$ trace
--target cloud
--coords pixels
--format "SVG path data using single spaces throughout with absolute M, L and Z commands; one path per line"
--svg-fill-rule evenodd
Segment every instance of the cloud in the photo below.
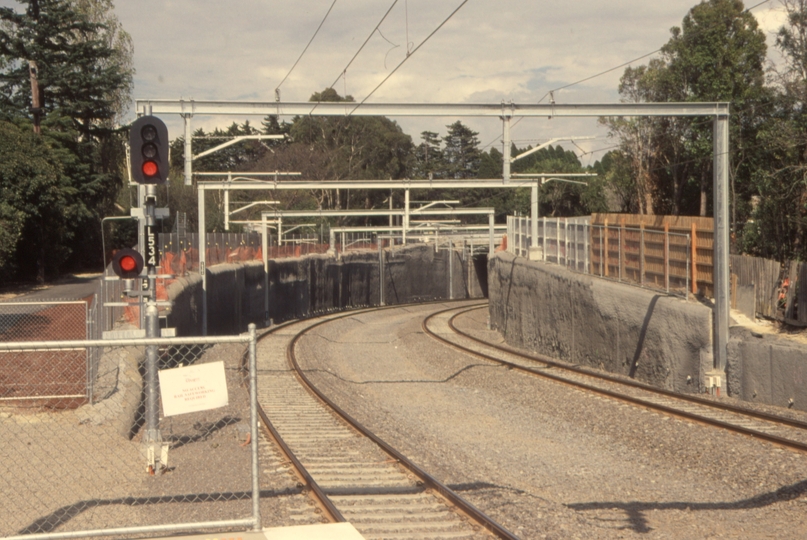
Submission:
M 356 0 L 337 2 L 313 43 L 281 87 L 283 101 L 303 101 L 336 81 L 335 88 L 362 101 L 404 58 L 406 63 L 369 99 L 376 102 L 536 102 L 552 90 L 581 80 L 660 48 L 669 39 L 671 27 L 678 26 L 697 0 L 670 0 L 663 2 L 636 0 L 556 2 L 528 0 L 472 0 L 407 60 L 407 53 L 419 44 L 460 4 L 460 0 L 400 0 L 342 78 L 341 72 L 393 1 Z M 135 97 L 274 101 L 274 91 L 300 55 L 333 0 L 282 1 L 278 0 L 240 0 L 234 3 L 217 0 L 118 0 L 115 10 L 125 29 L 132 35 L 135 47 Z M 619 99 L 616 91 L 622 68 L 554 93 L 558 102 L 612 102 Z M 765 32 L 774 32 L 785 21 L 782 9 L 772 2 L 753 10 Z M 416 139 L 425 128 L 443 132 L 450 119 L 398 119 L 403 128 Z M 517 129 L 532 125 L 530 137 L 562 135 L 563 122 L 523 122 Z M 498 121 L 475 122 L 481 139 L 492 139 L 502 131 Z M 197 118 L 193 125 L 211 127 L 245 119 Z M 585 120 L 581 133 L 601 131 L 594 120 Z M 167 119 L 170 128 L 182 130 L 180 119 Z M 16 2 L 0 0 L 0 4 L 20 8 Z

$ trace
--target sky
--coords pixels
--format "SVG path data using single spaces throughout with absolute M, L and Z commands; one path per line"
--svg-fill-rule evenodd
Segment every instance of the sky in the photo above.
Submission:
M 679 25 L 695 0 L 628 0 L 563 2 L 555 0 L 469 0 L 429 40 L 423 41 L 461 4 L 463 0 L 399 0 L 342 77 L 343 70 L 392 4 L 392 0 L 148 0 L 115 0 L 115 13 L 134 42 L 136 68 L 134 98 L 273 101 L 278 85 L 282 101 L 307 101 L 312 93 L 333 86 L 341 95 L 349 94 L 360 102 L 410 53 L 408 60 L 367 101 L 381 103 L 502 103 L 536 103 L 547 98 L 548 92 L 618 66 L 656 50 L 668 41 L 671 27 Z M 579 153 L 585 165 L 602 156 L 602 149 L 613 145 L 595 119 L 528 119 L 515 124 L 511 135 L 518 147 L 534 146 L 552 137 L 594 136 L 598 138 L 563 145 Z M 611 103 L 619 101 L 617 89 L 624 67 L 553 93 L 556 103 Z M 446 127 L 458 118 L 395 118 L 418 145 L 421 131 L 430 130 L 445 135 Z M 478 133 L 482 147 L 501 146 L 501 121 L 494 119 L 460 119 Z M 772 35 L 785 19 L 778 1 L 771 0 L 753 9 L 772 46 Z M 193 128 L 222 127 L 248 118 L 199 117 L 193 117 Z M 182 134 L 181 120 L 177 117 L 165 117 L 172 136 Z M 332 10 L 296 67 L 291 69 L 332 4 Z M 10 0 L 0 0 L 0 5 L 18 5 Z M 249 122 L 259 125 L 261 117 L 252 117 Z M 749 0 L 750 7 L 761 0 Z M 646 57 L 633 66 L 648 62 Z

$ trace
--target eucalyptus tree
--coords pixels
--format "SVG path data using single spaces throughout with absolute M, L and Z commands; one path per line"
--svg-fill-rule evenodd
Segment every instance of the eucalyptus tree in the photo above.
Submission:
M 769 112 L 770 94 L 765 84 L 766 36 L 759 28 L 756 18 L 746 10 L 741 0 L 705 0 L 689 10 L 680 27 L 672 27 L 670 40 L 662 47 L 660 57 L 643 66 L 626 69 L 620 85 L 620 93 L 624 101 L 723 101 L 731 103 L 730 145 L 731 177 L 734 192 L 739 195 L 735 203 L 748 198 L 753 190 L 752 176 L 759 159 L 756 137 Z M 635 181 L 635 202 L 640 212 L 689 213 L 707 215 L 712 175 L 712 128 L 709 119 L 659 119 L 631 120 L 618 119 L 605 121 L 621 144 L 621 151 L 629 157 Z

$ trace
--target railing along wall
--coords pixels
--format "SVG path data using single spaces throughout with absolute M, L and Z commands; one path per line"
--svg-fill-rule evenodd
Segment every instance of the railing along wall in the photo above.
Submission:
M 538 238 L 532 251 L 531 225 L 529 218 L 509 216 L 508 221 L 508 252 L 518 256 L 559 264 L 579 272 L 681 294 L 691 290 L 693 252 L 690 235 L 663 229 L 659 231 L 651 228 L 591 224 L 589 217 L 563 218 L 540 218 L 538 222 Z

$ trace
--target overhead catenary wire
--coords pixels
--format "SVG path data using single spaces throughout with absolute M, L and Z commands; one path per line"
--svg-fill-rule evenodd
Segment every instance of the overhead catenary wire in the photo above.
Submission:
M 549 90 L 537 103 L 540 103 L 549 96 L 552 96 L 556 92 L 588 81 L 629 65 L 661 51 L 664 48 L 662 47 L 629 61 L 582 79 L 578 81 Z M 764 0 L 752 6 L 745 9 L 742 13 L 748 13 L 752 10 L 762 5 L 770 2 L 772 0 Z
M 317 28 L 307 44 L 289 71 L 286 75 L 277 86 L 275 90 L 276 97 L 279 101 L 279 90 L 282 85 L 287 79 L 298 64 L 308 49 L 331 12 L 333 8 L 338 0 L 334 0 Z
M 469 0 L 463 0 L 458 7 L 453 10 L 428 36 L 409 53 L 405 55 L 404 59 L 359 103 L 349 112 L 347 116 L 350 116 L 374 94 L 409 58 L 413 55 L 457 13 Z
M 345 76 L 348 69 L 364 48 L 376 32 L 379 31 L 380 26 L 384 21 L 395 6 L 399 0 L 394 0 L 382 17 L 353 56 L 348 62 L 330 86 L 332 89 L 340 79 Z M 313 113 L 319 103 L 316 103 L 311 112 Z
M 554 96 L 554 93 L 599 77 L 621 68 L 625 67 L 643 59 L 658 53 L 663 49 L 659 48 L 651 52 L 642 55 L 629 61 L 584 78 L 572 83 L 567 84 L 553 89 L 546 92 L 543 96 L 537 103 L 542 103 L 548 96 Z M 770 2 L 772 0 L 762 0 L 762 1 L 745 9 L 743 13 L 749 12 L 760 6 Z M 503 136 L 499 135 L 483 147 L 483 150 L 491 146 Z M 524 117 L 522 117 L 510 127 L 512 130 Z

